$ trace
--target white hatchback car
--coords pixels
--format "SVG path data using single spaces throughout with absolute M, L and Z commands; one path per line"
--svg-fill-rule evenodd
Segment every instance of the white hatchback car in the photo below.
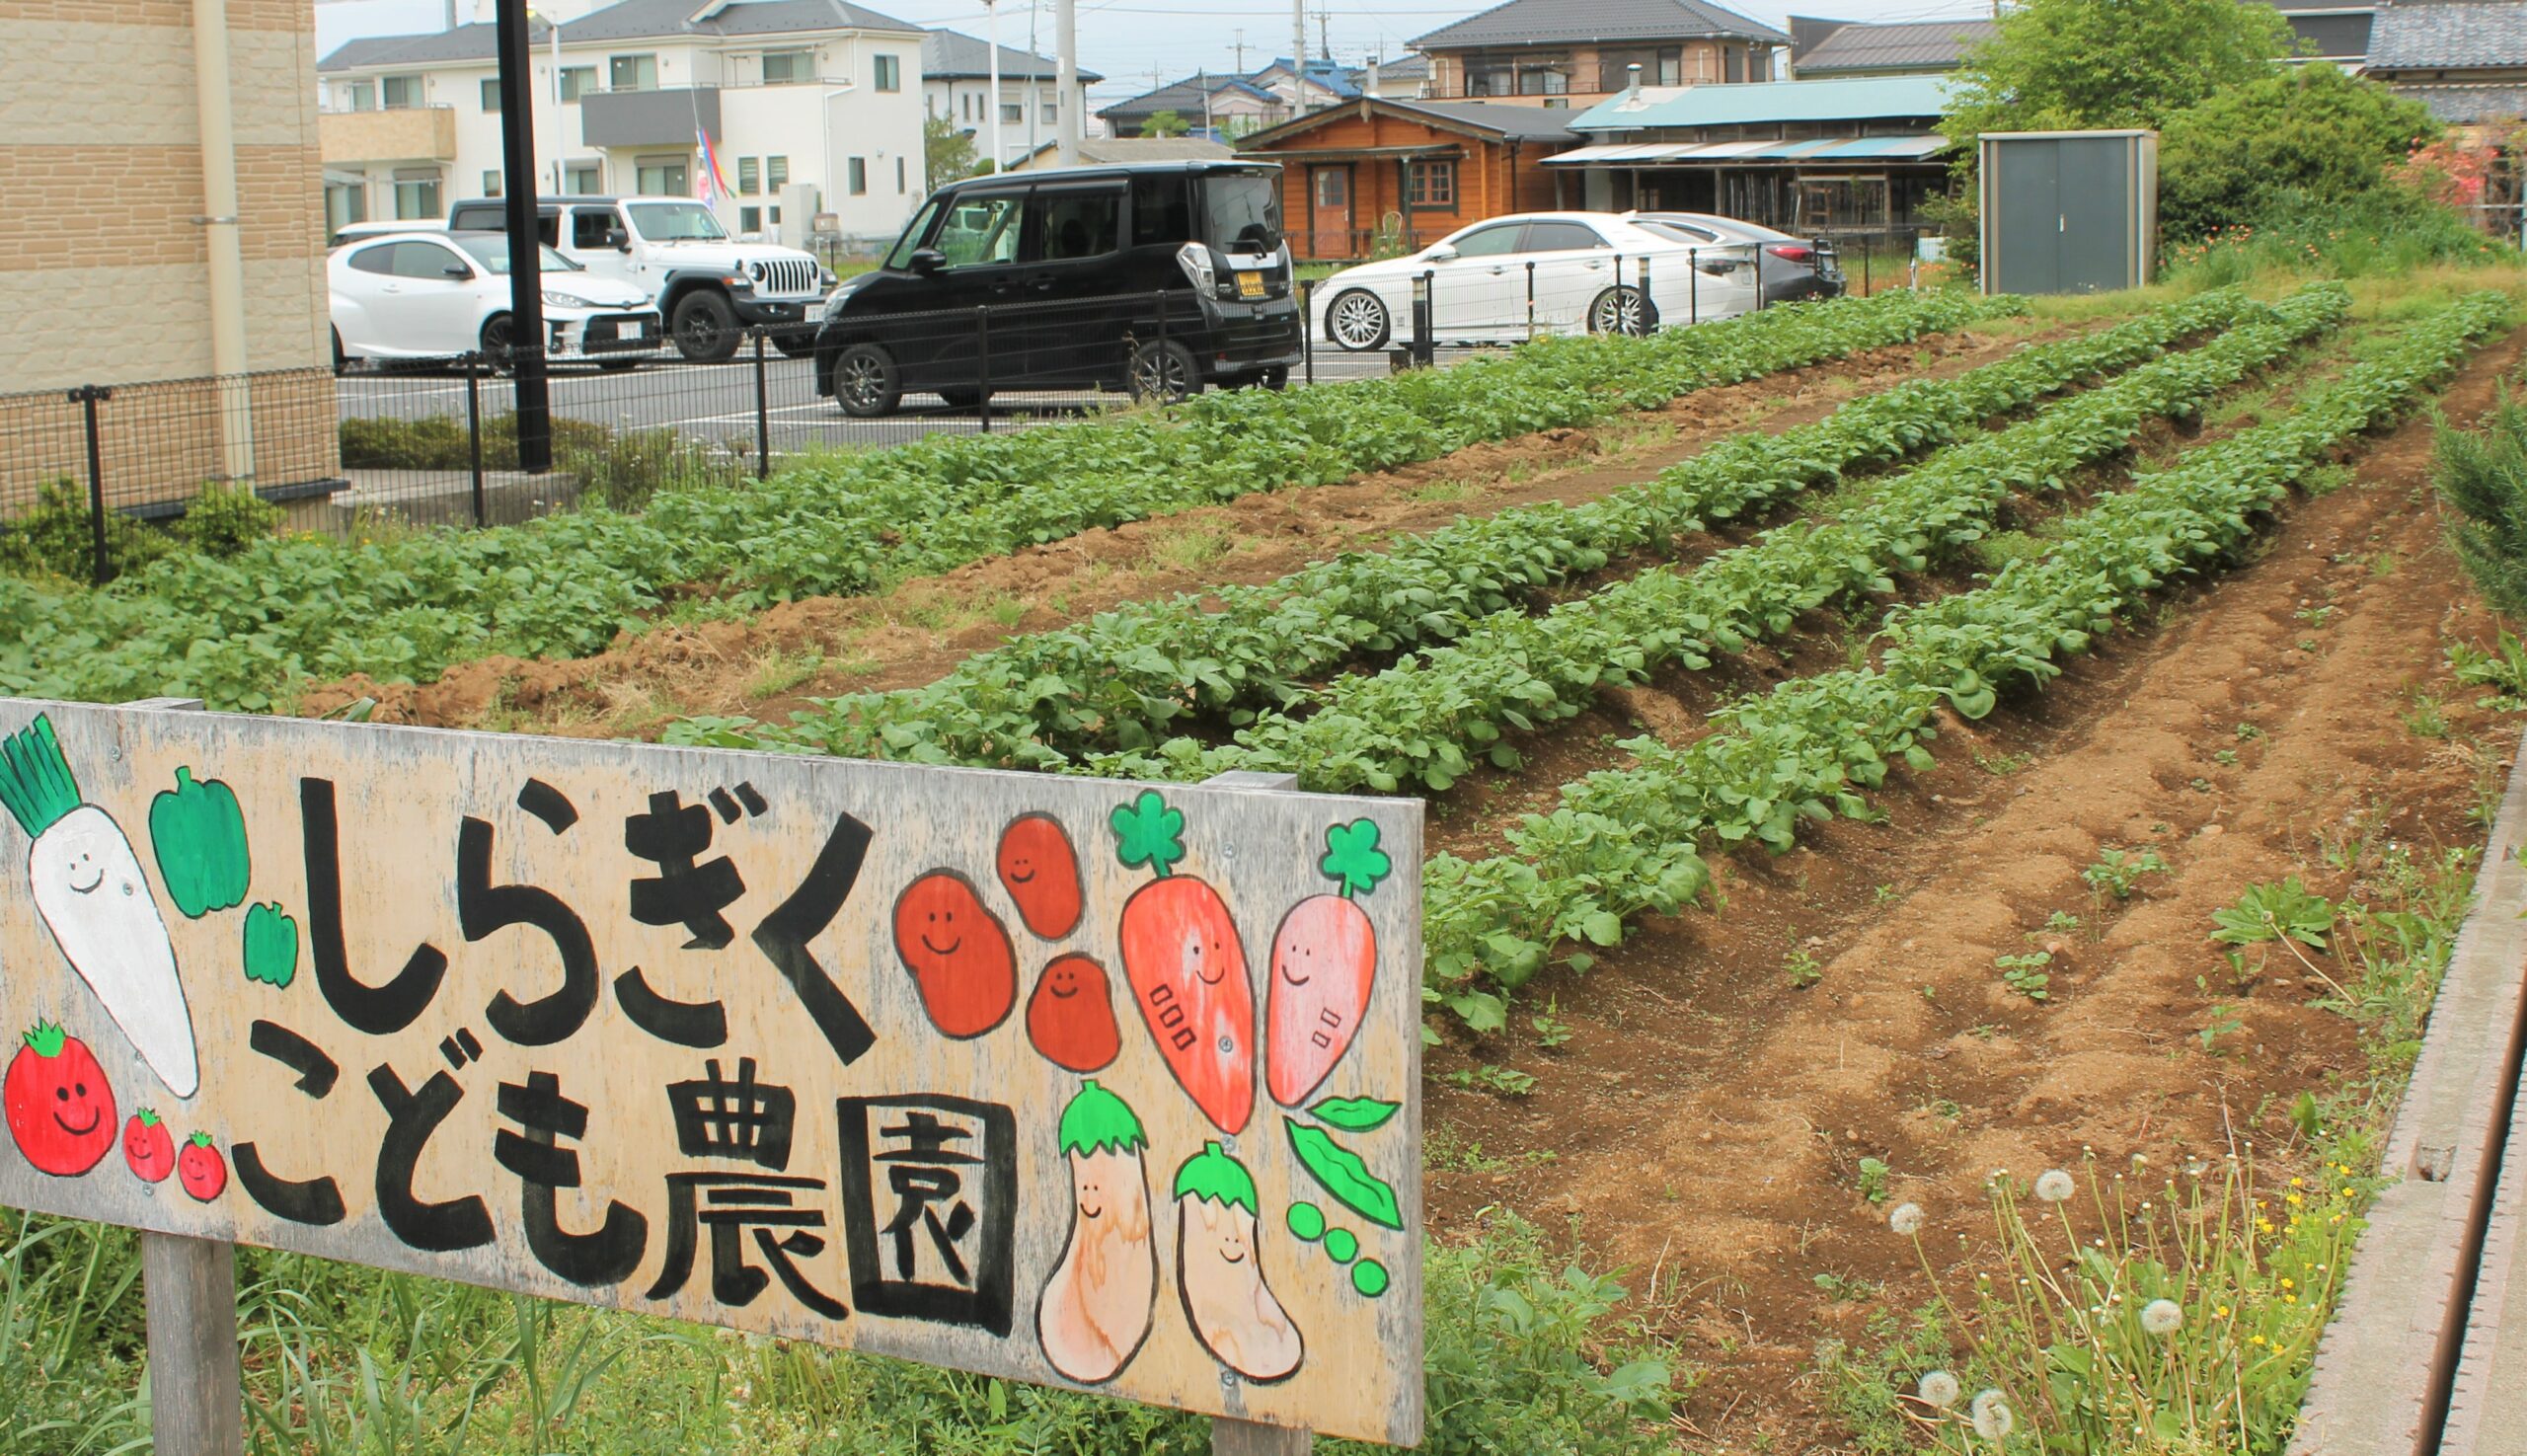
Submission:
M 1751 270 L 1740 268 L 1736 250 L 1696 247 L 1676 231 L 1647 227 L 1612 213 L 1551 212 L 1502 216 L 1469 226 L 1413 255 L 1344 268 L 1320 282 L 1314 290 L 1313 329 L 1342 349 L 1369 350 L 1410 336 L 1415 278 L 1430 273 L 1433 338 L 1440 343 L 1499 343 L 1550 333 L 1628 332 L 1641 324 L 1640 264 L 1649 261 L 1650 323 L 1675 324 L 1725 317 L 1750 310 L 1756 301 Z
M 348 360 L 446 358 L 479 351 L 499 368 L 514 350 L 508 278 L 509 245 L 501 233 L 417 231 L 346 243 L 327 260 L 337 367 Z M 633 284 L 595 277 L 548 246 L 541 253 L 542 299 L 549 360 L 594 362 L 606 369 L 623 369 L 658 353 L 666 340 L 649 295 Z

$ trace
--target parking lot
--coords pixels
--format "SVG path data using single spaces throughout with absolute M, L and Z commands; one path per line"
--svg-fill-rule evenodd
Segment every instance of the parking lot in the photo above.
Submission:
M 761 364 L 761 405 L 758 409 L 758 365 L 750 350 L 727 362 L 695 365 L 671 357 L 615 374 L 580 366 L 556 366 L 550 381 L 555 414 L 626 430 L 671 427 L 683 435 L 754 448 L 759 420 L 775 456 L 818 445 L 873 445 L 898 443 L 935 433 L 970 433 L 984 426 L 979 411 L 951 409 L 932 395 L 910 394 L 896 415 L 881 420 L 852 419 L 814 391 L 811 362 L 767 349 Z M 450 369 L 383 369 L 362 365 L 342 377 L 337 392 L 343 419 L 415 419 L 434 415 L 463 419 L 468 409 L 469 380 Z M 995 396 L 990 427 L 999 429 L 1063 420 L 1117 401 L 1114 395 L 1025 392 Z M 1319 383 L 1379 376 L 1394 368 L 1387 352 L 1347 353 L 1328 345 L 1314 354 L 1313 377 Z M 488 419 L 511 410 L 510 380 L 495 378 L 480 381 L 481 408 Z M 1437 351 L 1440 367 L 1477 354 L 1482 350 L 1446 348 Z M 1306 371 L 1293 371 L 1291 387 L 1303 387 Z

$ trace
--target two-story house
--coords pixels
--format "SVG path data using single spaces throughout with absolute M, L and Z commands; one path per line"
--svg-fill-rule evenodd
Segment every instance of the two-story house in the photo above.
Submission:
M 1967 49 L 1993 38 L 1998 25 L 1990 19 L 1967 18 L 1924 21 L 1862 23 L 1792 15 L 1788 19 L 1793 38 L 1790 59 L 1793 78 L 1801 80 L 1903 75 L 1938 75 L 1955 71 Z
M 999 46 L 999 96 L 991 94 L 991 52 L 985 40 L 952 31 L 932 30 L 924 38 L 922 56 L 924 108 L 930 116 L 945 116 L 976 140 L 979 155 L 989 156 L 994 107 L 999 116 L 1002 152 L 998 162 L 1005 169 L 1028 157 L 1058 129 L 1057 61 L 1008 46 Z M 1086 116 L 1088 87 L 1105 79 L 1100 73 L 1083 68 L 1076 71 L 1077 87 L 1071 103 Z
M 1639 83 L 1656 88 L 1774 80 L 1776 50 L 1792 41 L 1786 33 L 1703 0 L 1508 0 L 1504 3 L 1416 38 L 1411 46 L 1430 58 L 1426 98 L 1485 101 L 1584 110 Z
M 816 214 L 830 214 L 843 238 L 892 238 L 923 194 L 922 29 L 843 0 L 628 0 L 574 16 L 561 0 L 558 29 L 534 27 L 532 77 L 540 192 L 703 195 L 701 140 L 707 136 L 720 164 L 718 212 L 730 230 L 803 242 Z M 329 221 L 443 218 L 456 198 L 503 192 L 495 34 L 489 23 L 439 33 L 351 40 L 318 62 L 325 100 L 320 123 Z

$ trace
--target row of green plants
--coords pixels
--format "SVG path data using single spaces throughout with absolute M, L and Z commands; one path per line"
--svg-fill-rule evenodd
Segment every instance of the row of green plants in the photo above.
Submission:
M 245 486 L 208 482 L 186 504 L 185 512 L 162 530 L 110 507 L 106 512 L 106 559 L 110 571 L 126 571 L 170 555 L 190 551 L 222 558 L 235 556 L 278 531 L 285 512 Z M 88 579 L 96 570 L 95 518 L 86 490 L 66 480 L 41 483 L 33 503 L 23 513 L 0 524 L 0 574 Z
M 1825 420 L 1779 432 L 1734 434 L 1646 482 L 1590 502 L 1519 506 L 1396 542 L 1385 551 L 1344 553 L 1264 585 L 1232 586 L 1116 608 L 1073 627 L 1019 638 L 969 658 L 929 686 L 823 699 L 778 727 L 740 718 L 696 718 L 670 727 L 668 741 L 1039 769 L 1069 768 L 1089 754 L 1162 744 L 1203 724 L 1239 726 L 1309 700 L 1305 684 L 1355 661 L 1454 640 L 1493 614 L 1526 609 L 1553 587 L 1639 551 L 1670 557 L 1685 536 L 1979 430 L 1985 420 L 2148 358 L 2171 344 L 2228 324 L 2250 305 L 2231 289 L 2187 298 L 2100 333 L 2033 346 L 1950 379 L 1920 379 L 1846 404 Z
M 223 708 L 265 711 L 307 675 L 429 679 L 452 663 L 491 654 L 584 656 L 651 619 L 670 597 L 709 596 L 728 612 L 808 594 L 854 593 L 1090 529 L 1284 487 L 1324 484 L 1531 430 L 1582 424 L 1712 385 L 1745 380 L 2025 308 L 2017 302 L 1908 293 L 1805 305 L 1650 337 L 1551 340 L 1458 368 L 1288 392 L 1241 391 L 1203 397 L 1179 407 L 1008 434 L 933 437 L 887 450 L 816 456 L 758 485 L 700 485 L 660 492 L 638 516 L 592 507 L 495 530 L 411 532 L 351 545 L 305 537 L 260 543 L 231 559 L 167 558 L 100 591 L 0 576 L 0 692 L 98 701 L 182 692 Z
M 1425 995 L 1479 1027 L 1501 1023 L 1504 992 L 1525 983 L 1562 943 L 1614 946 L 1641 914 L 1677 912 L 1709 883 L 1701 846 L 1754 841 L 1785 848 L 1802 820 L 1876 816 L 1867 797 L 1897 763 L 1927 769 L 1935 715 L 1943 706 L 1972 720 L 1993 712 L 2002 691 L 2039 686 L 2157 587 L 2220 568 L 2305 472 L 2349 438 L 2401 415 L 2510 311 L 2504 294 L 2476 293 L 2402 329 L 2387 346 L 2274 420 L 2187 454 L 2053 527 L 2049 551 L 2011 562 L 1983 587 L 1890 613 L 1876 641 L 1878 664 L 1796 679 L 1712 715 L 1716 730 L 1680 748 L 1644 736 L 1623 743 L 1636 761 L 1569 784 L 1552 812 L 1530 815 L 1508 833 L 1509 853 L 1475 861 L 1440 854 L 1425 867 Z
M 1992 531 L 2003 505 L 2021 492 L 2058 490 L 2075 470 L 2122 452 L 2151 420 L 2187 418 L 2213 397 L 2349 315 L 2350 296 L 2337 284 L 2317 284 L 2198 349 L 2163 358 L 2004 430 L 1955 445 L 1877 487 L 1866 501 L 1828 521 L 1794 521 L 1686 572 L 1655 568 L 1536 616 L 1507 612 L 1483 621 L 1456 643 L 1376 673 L 1343 678 L 1281 713 L 1266 714 L 1217 748 L 1181 738 L 1156 753 L 1096 759 L 1092 769 L 1111 775 L 1195 780 L 1236 769 L 1298 773 L 1304 787 L 1324 792 L 1448 788 L 1484 755 L 1503 769 L 1520 761 L 1510 736 L 1578 715 L 1603 685 L 1630 685 L 1668 665 L 1698 672 L 1754 642 L 1782 636 L 1803 613 L 1895 593 L 1894 575 L 1944 565 Z M 1787 831 L 1760 823 L 1752 831 L 1767 838 Z

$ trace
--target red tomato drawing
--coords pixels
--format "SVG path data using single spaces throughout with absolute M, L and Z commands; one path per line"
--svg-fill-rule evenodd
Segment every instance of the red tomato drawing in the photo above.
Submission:
M 1019 909 L 1022 920 L 1033 933 L 1048 941 L 1066 937 L 1077 927 L 1083 913 L 1084 889 L 1079 861 L 1072 842 L 1059 823 L 1048 814 L 1034 811 L 1015 818 L 1004 831 L 996 853 L 997 875 Z
M 1136 1003 L 1177 1080 L 1216 1127 L 1229 1134 L 1239 1134 L 1251 1118 L 1254 1096 L 1254 993 L 1241 941 L 1226 904 L 1210 885 L 1189 876 L 1173 875 L 1142 886 L 1126 903 L 1120 920 L 1120 955 Z
M 171 1133 L 153 1110 L 143 1109 L 134 1114 L 125 1125 L 121 1139 L 127 1165 L 135 1176 L 148 1183 L 161 1183 L 175 1170 L 176 1152 Z
M 959 1039 L 980 1035 L 1001 1025 L 1016 1004 L 1017 976 L 1014 949 L 1004 925 L 982 902 L 970 881 L 953 871 L 937 870 L 919 877 L 903 891 L 894 908 L 893 928 L 897 951 L 919 989 L 927 1015 L 942 1034 Z
M 13 1141 L 37 1170 L 57 1177 L 81 1176 L 96 1166 L 114 1146 L 117 1135 L 115 1103 L 105 1073 L 87 1046 L 56 1024 L 42 1021 L 23 1035 L 23 1043 L 0 1082 L 0 1101 Z
M 1038 1052 L 1059 1066 L 1083 1074 L 1097 1072 L 1111 1063 L 1119 1052 L 1119 1030 L 1110 1002 L 1109 977 L 1103 966 L 1087 956 L 1069 955 L 1055 958 L 1043 971 L 1028 1004 L 1027 1025 L 1030 1040 Z
M 228 1176 L 225 1161 L 207 1133 L 193 1132 L 178 1155 L 177 1168 L 179 1181 L 185 1191 L 198 1201 L 207 1202 L 217 1197 L 226 1186 Z

